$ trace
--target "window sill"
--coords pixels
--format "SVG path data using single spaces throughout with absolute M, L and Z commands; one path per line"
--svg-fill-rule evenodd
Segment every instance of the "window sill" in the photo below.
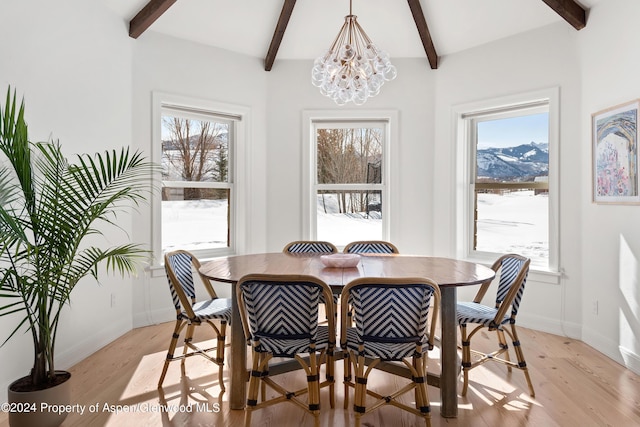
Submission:
M 154 266 L 150 266 L 148 269 L 150 273 L 150 277 L 152 278 L 156 278 L 166 276 L 166 273 L 163 265 L 155 265 Z
M 530 268 L 530 272 L 529 276 L 532 281 L 544 283 L 548 284 L 559 285 L 562 277 L 562 273 L 557 271 L 553 271 L 541 269 L 537 269 L 534 265 L 534 267 Z
M 538 266 L 531 264 L 529 273 L 528 280 L 546 284 L 559 285 L 562 277 L 562 272 L 550 270 L 542 266 Z M 490 260 L 480 257 L 469 257 L 462 259 L 465 261 L 481 264 L 490 267 L 496 259 L 494 257 Z

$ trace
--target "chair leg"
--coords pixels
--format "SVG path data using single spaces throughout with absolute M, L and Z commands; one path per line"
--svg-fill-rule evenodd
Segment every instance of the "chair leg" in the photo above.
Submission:
M 466 396 L 468 388 L 468 374 L 471 367 L 471 354 L 470 343 L 469 339 L 467 335 L 467 329 L 466 324 L 461 324 L 460 327 L 461 334 L 462 354 L 463 383 L 463 387 L 461 393 L 462 396 Z
M 350 355 L 348 350 L 345 350 L 343 359 L 344 371 L 344 382 L 343 380 L 344 388 L 344 409 L 348 409 L 349 405 L 349 388 L 350 388 L 349 384 L 352 380 L 351 367 Z
M 518 362 L 518 367 L 523 371 L 529 388 L 530 395 L 535 398 L 535 394 L 532 382 L 531 381 L 529 373 L 525 359 L 516 330 L 515 324 L 512 324 L 511 327 L 513 342 L 514 349 Z
M 425 425 L 429 427 L 431 426 L 430 403 L 426 381 L 426 355 L 422 354 L 419 358 L 413 357 L 413 364 L 415 369 L 416 369 L 418 381 L 416 383 L 415 393 L 416 399 L 416 408 L 422 413 L 425 420 Z
M 251 415 L 254 408 L 257 404 L 258 394 L 262 376 L 262 372 L 261 368 L 262 364 L 262 354 L 252 350 L 252 369 L 250 375 L 247 399 L 247 404 L 245 412 L 245 425 L 248 426 L 251 424 Z
M 165 378 L 170 362 L 173 360 L 176 347 L 177 347 L 177 341 L 179 337 L 180 332 L 183 326 L 183 321 L 179 318 L 176 323 L 170 344 L 165 361 L 161 375 L 158 384 L 158 388 L 162 387 L 163 382 Z
M 196 326 L 192 324 L 188 324 L 184 342 L 183 352 L 183 356 L 185 356 L 188 352 L 189 346 L 191 343 L 193 339 L 194 330 Z M 184 358 L 181 361 L 181 372 L 182 376 L 186 376 L 186 371 L 185 367 L 186 357 L 182 357 Z
M 329 388 L 330 402 L 330 407 L 335 409 L 335 358 L 333 349 L 327 349 L 326 356 L 325 366 L 326 374 L 326 380 L 330 382 Z
M 418 411 L 423 404 L 422 400 L 423 396 L 420 394 L 421 390 L 417 385 L 419 385 L 416 382 L 416 386 L 414 389 L 414 394 L 415 406 Z M 418 369 L 418 364 L 421 364 L 421 357 L 419 360 L 416 356 L 412 357 L 412 365 L 415 370 L 419 373 L 421 372 L 419 368 Z
M 218 370 L 219 384 L 222 392 L 226 390 L 223 379 L 224 373 L 225 348 L 226 340 L 226 330 L 227 322 L 222 320 L 220 328 L 217 339 L 216 358 L 216 362 L 219 368 Z
M 361 427 L 361 417 L 366 411 L 366 395 L 367 397 L 366 383 L 367 379 L 364 373 L 365 365 L 365 357 L 358 355 L 357 358 L 354 353 L 350 354 L 354 364 L 355 385 L 354 402 L 354 407 L 356 427 Z
M 508 362 L 510 362 L 510 358 L 508 348 L 508 344 L 503 330 L 501 329 L 496 329 L 496 331 L 498 338 L 500 348 L 505 351 L 501 354 L 505 355 L 502 357 Z M 508 364 L 507 363 L 507 368 L 508 372 L 512 372 L 512 367 Z
M 320 404 L 319 373 L 319 369 L 317 361 L 317 355 L 315 349 L 309 353 L 309 372 L 307 376 L 308 398 L 308 403 L 309 411 L 317 418 L 320 412 Z
M 260 381 L 260 390 L 261 402 L 267 401 L 266 400 L 266 384 L 264 381 Z M 259 353 L 259 366 L 263 366 L 264 361 L 267 355 L 266 353 Z M 260 370 L 261 378 L 265 374 L 263 370 Z

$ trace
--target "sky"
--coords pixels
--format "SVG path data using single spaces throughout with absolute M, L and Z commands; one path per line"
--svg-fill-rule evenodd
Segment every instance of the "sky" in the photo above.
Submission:
M 540 143 L 548 143 L 548 113 L 536 114 L 496 120 L 490 120 L 478 122 L 478 148 L 482 149 L 491 147 L 496 148 L 512 147 L 533 142 Z

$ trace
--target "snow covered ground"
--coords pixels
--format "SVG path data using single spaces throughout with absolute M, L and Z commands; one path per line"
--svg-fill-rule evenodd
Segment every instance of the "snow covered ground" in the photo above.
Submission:
M 190 250 L 206 248 L 223 248 L 227 246 L 227 200 L 191 200 L 187 201 L 162 201 L 162 245 L 163 251 L 182 249 Z
M 548 225 L 546 212 L 548 212 L 548 195 L 534 195 L 533 191 L 521 191 L 503 195 L 489 194 L 479 195 L 478 206 L 478 250 L 500 253 L 515 252 L 527 256 L 548 257 Z M 204 200 L 200 201 L 162 201 L 163 230 L 163 250 L 209 248 L 226 246 L 227 230 L 227 200 Z M 359 215 L 338 214 L 334 205 L 325 199 L 325 205 L 319 202 L 317 211 L 318 239 L 330 241 L 339 246 L 345 246 L 349 241 L 368 239 L 380 239 L 382 234 L 382 220 L 377 211 L 372 212 L 369 219 Z
M 501 253 L 515 252 L 525 256 L 540 258 L 548 258 L 548 194 L 534 195 L 534 191 L 519 191 L 502 195 L 492 194 L 479 194 L 478 199 L 478 227 L 477 250 L 481 251 Z

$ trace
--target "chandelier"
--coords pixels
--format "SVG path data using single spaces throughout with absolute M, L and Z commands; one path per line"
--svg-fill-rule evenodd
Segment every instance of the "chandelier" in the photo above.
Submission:
M 388 54 L 376 47 L 357 21 L 357 16 L 352 14 L 352 0 L 350 0 L 350 10 L 341 29 L 327 52 L 315 60 L 312 72 L 312 84 L 320 89 L 321 94 L 330 97 L 339 105 L 343 105 L 351 101 L 356 105 L 363 105 L 368 98 L 377 95 L 385 81 L 392 80 L 397 76 L 396 68 L 392 65 Z

